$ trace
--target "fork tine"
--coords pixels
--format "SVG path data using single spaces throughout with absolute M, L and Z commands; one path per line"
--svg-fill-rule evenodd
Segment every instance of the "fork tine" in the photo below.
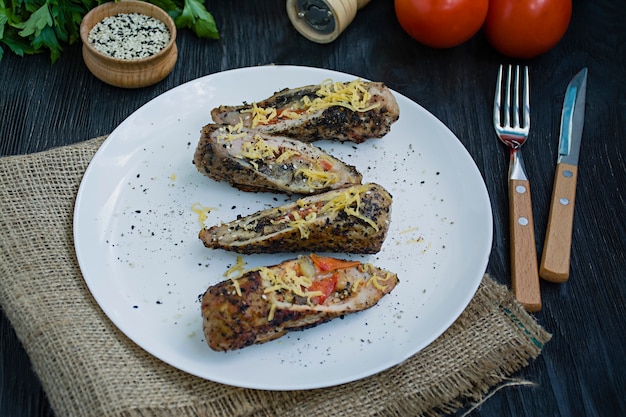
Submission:
M 524 77 L 523 100 L 523 118 L 524 126 L 523 126 L 526 131 L 529 131 L 530 127 L 530 107 L 529 96 L 530 92 L 529 79 L 529 71 L 528 66 L 525 66 L 524 71 Z
M 515 71 L 514 89 L 513 108 L 513 126 L 517 128 L 521 127 L 520 126 L 519 117 L 519 92 L 520 72 L 520 68 L 517 64 Z
M 496 90 L 494 98 L 493 119 L 494 125 L 496 128 L 500 126 L 501 100 L 501 88 L 502 74 L 503 68 L 500 64 L 496 85 Z
M 504 66 L 500 65 L 497 78 L 493 112 L 493 118 L 494 126 L 502 128 L 510 127 L 523 130 L 527 133 L 530 127 L 530 105 L 529 94 L 530 90 L 529 79 L 529 71 L 528 66 L 524 66 L 522 76 L 522 71 L 519 65 L 516 65 L 513 74 L 513 65 L 509 65 L 506 71 L 506 81 L 504 78 Z M 503 83 L 506 83 L 503 96 Z M 520 98 L 520 87 L 522 90 Z
M 510 126 L 511 120 L 511 66 L 510 64 L 506 74 L 506 85 L 505 92 L 504 111 L 503 109 L 504 117 L 504 123 L 501 124 L 504 126 Z

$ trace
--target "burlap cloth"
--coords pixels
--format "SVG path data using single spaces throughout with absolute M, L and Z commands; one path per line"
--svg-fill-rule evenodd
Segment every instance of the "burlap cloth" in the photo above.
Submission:
M 485 276 L 475 297 L 456 323 L 427 348 L 400 365 L 374 376 L 337 387 L 306 391 L 274 392 L 235 388 L 190 376 L 154 358 L 132 342 L 109 321 L 91 296 L 82 278 L 75 256 L 72 234 L 72 221 L 75 196 L 87 164 L 105 138 L 101 137 L 74 145 L 31 155 L 0 158 L 0 280 L 0 303 L 28 354 L 46 392 L 56 416 L 229 416 L 429 416 L 452 412 L 480 400 L 492 389 L 539 355 L 550 336 L 517 304 L 508 288 Z

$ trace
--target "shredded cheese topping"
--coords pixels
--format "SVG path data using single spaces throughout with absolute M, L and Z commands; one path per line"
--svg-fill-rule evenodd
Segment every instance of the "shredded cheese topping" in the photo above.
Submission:
M 281 291 L 289 291 L 297 296 L 306 297 L 309 295 L 304 290 L 312 285 L 312 281 L 311 277 L 299 274 L 296 271 L 293 267 L 286 267 L 275 271 L 269 268 L 263 267 L 258 270 L 262 278 L 262 279 L 268 283 L 268 287 L 265 288 L 264 293 L 269 293 Z
M 238 280 L 241 276 L 250 272 L 258 272 L 264 284 L 263 298 L 270 304 L 270 310 L 267 319 L 269 321 L 273 320 L 280 302 L 289 302 L 292 296 L 300 297 L 306 299 L 306 303 L 312 306 L 316 303 L 311 299 L 324 295 L 322 290 L 310 290 L 319 273 L 315 268 L 309 257 L 301 256 L 295 260 L 285 262 L 276 267 L 257 267 L 245 271 L 246 265 L 241 256 L 237 256 L 237 263 L 227 270 L 224 274 L 225 278 L 230 279 L 237 295 L 241 297 L 242 293 Z M 387 286 L 381 283 L 388 280 L 391 274 L 389 271 L 385 277 L 380 277 L 378 268 L 368 263 L 360 263 L 357 267 L 363 273 L 371 276 L 367 279 L 353 277 L 348 285 L 351 293 L 355 293 L 362 286 L 372 286 L 381 291 L 385 291 Z M 341 274 L 343 269 L 339 269 L 334 272 Z M 274 296 L 265 296 L 270 294 Z
M 372 275 L 368 281 L 368 284 L 370 284 L 382 291 L 384 291 L 386 287 L 386 286 L 380 284 L 379 280 L 382 279 L 377 275 Z
M 281 265 L 281 268 L 275 269 L 264 267 L 256 268 L 265 284 L 264 294 L 288 292 L 296 296 L 305 297 L 308 304 L 312 304 L 310 298 L 322 295 L 322 291 L 310 291 L 306 290 L 312 285 L 312 277 L 298 273 L 295 268 L 297 264 L 297 261 Z M 273 320 L 277 306 L 276 300 L 273 296 L 270 300 L 271 305 L 267 320 L 269 321 Z
M 286 214 L 285 216 L 277 220 L 272 220 L 272 224 L 281 224 L 288 223 L 289 226 L 299 229 L 301 239 L 308 239 L 310 232 L 309 225 L 315 221 L 320 216 L 327 213 L 331 214 L 342 211 L 351 216 L 355 217 L 364 221 L 377 231 L 380 229 L 374 220 L 360 213 L 362 200 L 361 198 L 362 194 L 370 192 L 368 184 L 337 191 L 336 195 L 331 198 L 320 207 L 312 207 L 307 200 L 303 198 L 296 201 L 299 208 Z
M 259 135 L 255 135 L 251 141 L 247 141 L 242 144 L 241 155 L 237 155 L 237 157 L 248 159 L 253 166 L 258 170 L 258 165 L 254 160 L 271 160 L 275 158 L 275 154 L 279 153 L 279 150 L 277 146 L 273 146 L 269 144 L 263 139 Z
M 306 178 L 306 181 L 309 186 L 316 184 L 321 184 L 321 186 L 328 186 L 338 181 L 338 175 L 335 173 L 325 171 L 318 168 L 313 168 L 315 169 L 300 167 L 295 173 L 296 177 L 299 174 Z
M 321 208 L 320 213 L 331 212 L 337 212 L 342 210 L 347 214 L 360 219 L 368 223 L 377 231 L 379 230 L 378 224 L 371 219 L 365 216 L 360 213 L 361 203 L 361 194 L 369 191 L 369 185 L 363 185 L 363 186 L 352 188 L 355 191 L 345 190 L 330 200 Z
M 370 264 L 363 264 L 363 269 L 365 273 L 371 274 L 370 278 L 367 281 L 367 285 L 371 285 L 380 290 L 383 291 L 386 289 L 387 285 L 381 284 L 380 280 L 381 281 L 385 282 L 389 280 L 392 274 L 387 271 L 384 277 L 378 275 L 379 270 Z
M 301 155 L 300 153 L 294 150 L 286 150 L 281 153 L 281 155 L 276 159 L 276 163 L 280 164 L 294 157 L 297 157 Z
M 272 107 L 265 108 L 259 107 L 256 102 L 252 104 L 252 108 L 243 110 L 242 113 L 251 113 L 252 117 L 252 126 L 255 127 L 259 125 L 264 125 L 268 124 L 277 117 L 277 110 Z
M 224 277 L 231 280 L 232 283 L 238 296 L 242 295 L 238 280 L 244 273 L 244 271 L 246 264 L 243 260 L 242 256 L 237 256 L 236 264 L 230 268 L 224 273 Z
M 300 234 L 300 239 L 308 239 L 310 232 L 309 225 L 315 221 L 317 217 L 317 213 L 313 211 L 308 213 L 303 216 L 296 211 L 292 213 L 294 219 L 289 222 L 289 225 L 298 229 Z
M 204 224 L 208 216 L 208 215 L 213 208 L 209 207 L 205 207 L 203 206 L 198 202 L 197 202 L 192 205 L 191 209 L 198 217 L 198 219 L 199 223 Z
M 224 127 L 220 127 L 221 134 L 216 137 L 220 140 L 232 141 L 236 139 L 245 137 L 247 133 L 242 132 L 243 126 L 243 121 L 241 121 L 235 125 L 228 125 Z
M 316 93 L 317 97 L 309 102 L 308 96 L 303 99 L 305 106 L 309 112 L 337 105 L 345 107 L 356 112 L 364 112 L 379 107 L 379 103 L 368 105 L 371 95 L 364 85 L 363 81 L 357 79 L 348 83 L 334 82 L 331 80 L 326 80 L 321 84 L 320 88 Z
M 267 164 L 273 162 L 279 165 L 296 158 L 302 159 L 303 155 L 296 150 L 290 149 L 281 149 L 276 145 L 269 143 L 258 134 L 255 134 L 251 140 L 247 140 L 242 143 L 240 153 L 233 156 L 237 158 L 248 160 L 255 170 L 259 170 L 259 165 L 256 161 L 265 161 Z M 332 161 L 327 158 L 320 157 L 319 159 L 315 160 L 308 159 L 308 163 L 302 160 L 303 166 L 297 168 L 294 173 L 294 176 L 302 176 L 304 180 L 309 187 L 326 187 L 339 181 L 339 174 L 330 171 L 334 165 Z M 229 142 L 233 142 L 234 140 L 244 138 L 246 134 L 243 127 L 243 121 L 235 125 L 230 125 L 220 128 L 220 133 L 217 137 L 218 140 Z M 299 165 L 294 162 L 294 166 Z
M 352 291 L 356 292 L 360 286 L 361 284 L 365 283 L 365 281 L 360 279 L 357 279 L 352 285 Z M 369 264 L 364 264 L 367 265 Z
M 257 103 L 253 103 L 251 108 L 242 110 L 242 113 L 251 113 L 253 128 L 259 125 L 265 125 L 273 123 L 280 119 L 296 119 L 302 117 L 303 114 L 308 114 L 333 106 L 341 106 L 346 108 L 355 112 L 363 112 L 371 110 L 380 106 L 380 103 L 368 104 L 371 99 L 371 94 L 366 87 L 364 82 L 359 79 L 344 83 L 340 82 L 334 82 L 329 79 L 322 83 L 312 99 L 308 96 L 304 96 L 299 102 L 295 103 L 289 108 L 283 110 L 279 113 L 277 109 L 273 107 L 259 107 Z

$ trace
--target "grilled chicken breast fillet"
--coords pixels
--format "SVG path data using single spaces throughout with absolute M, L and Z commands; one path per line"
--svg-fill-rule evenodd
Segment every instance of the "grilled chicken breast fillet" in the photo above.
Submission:
M 377 253 L 381 248 L 388 231 L 390 220 L 392 197 L 382 186 L 374 183 L 357 185 L 312 196 L 307 196 L 279 207 L 266 209 L 230 222 L 202 229 L 198 235 L 206 247 L 214 249 L 223 249 L 244 254 L 309 251 L 353 253 Z
M 254 128 L 264 133 L 291 137 L 306 142 L 328 139 L 361 143 L 370 138 L 380 138 L 389 132 L 393 123 L 399 119 L 399 107 L 392 92 L 382 83 L 356 80 L 349 83 L 326 83 L 291 89 L 283 89 L 272 96 L 260 102 L 235 106 L 220 106 L 211 111 L 213 121 L 218 124 L 235 125 L 242 122 L 245 127 Z
M 240 126 L 225 126 L 210 124 L 203 127 L 201 137 L 194 156 L 194 164 L 200 172 L 217 181 L 226 181 L 235 187 L 243 191 L 270 192 L 278 192 L 290 194 L 315 194 L 347 186 L 361 183 L 362 176 L 354 166 L 348 165 L 310 144 L 284 137 L 271 136 Z
M 397 275 L 372 265 L 319 257 L 310 255 L 287 261 L 275 266 L 259 268 L 245 273 L 239 278 L 227 280 L 210 287 L 203 296 L 201 306 L 204 334 L 209 347 L 216 351 L 227 351 L 267 342 L 278 338 L 290 331 L 306 329 L 345 315 L 364 310 L 373 306 L 385 295 L 391 292 L 398 283 Z

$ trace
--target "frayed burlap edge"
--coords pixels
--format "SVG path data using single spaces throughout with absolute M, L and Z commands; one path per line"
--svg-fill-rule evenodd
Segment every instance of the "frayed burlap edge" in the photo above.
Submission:
M 86 288 L 75 258 L 72 236 L 72 219 L 75 196 L 87 165 L 105 137 L 100 137 L 79 144 L 26 156 L 0 158 L 0 175 L 2 179 L 0 225 L 3 234 L 0 240 L 0 303 L 28 354 L 57 416 L 104 416 L 135 417 L 186 416 L 320 416 L 343 415 L 376 416 L 434 416 L 454 412 L 470 401 L 479 401 L 494 387 L 536 358 L 550 337 L 517 303 L 509 290 L 486 276 L 470 305 L 452 326 L 432 344 L 402 364 L 372 377 L 336 387 L 309 391 L 277 392 L 240 389 L 202 380 L 179 371 L 152 357 L 124 336 L 103 314 Z

